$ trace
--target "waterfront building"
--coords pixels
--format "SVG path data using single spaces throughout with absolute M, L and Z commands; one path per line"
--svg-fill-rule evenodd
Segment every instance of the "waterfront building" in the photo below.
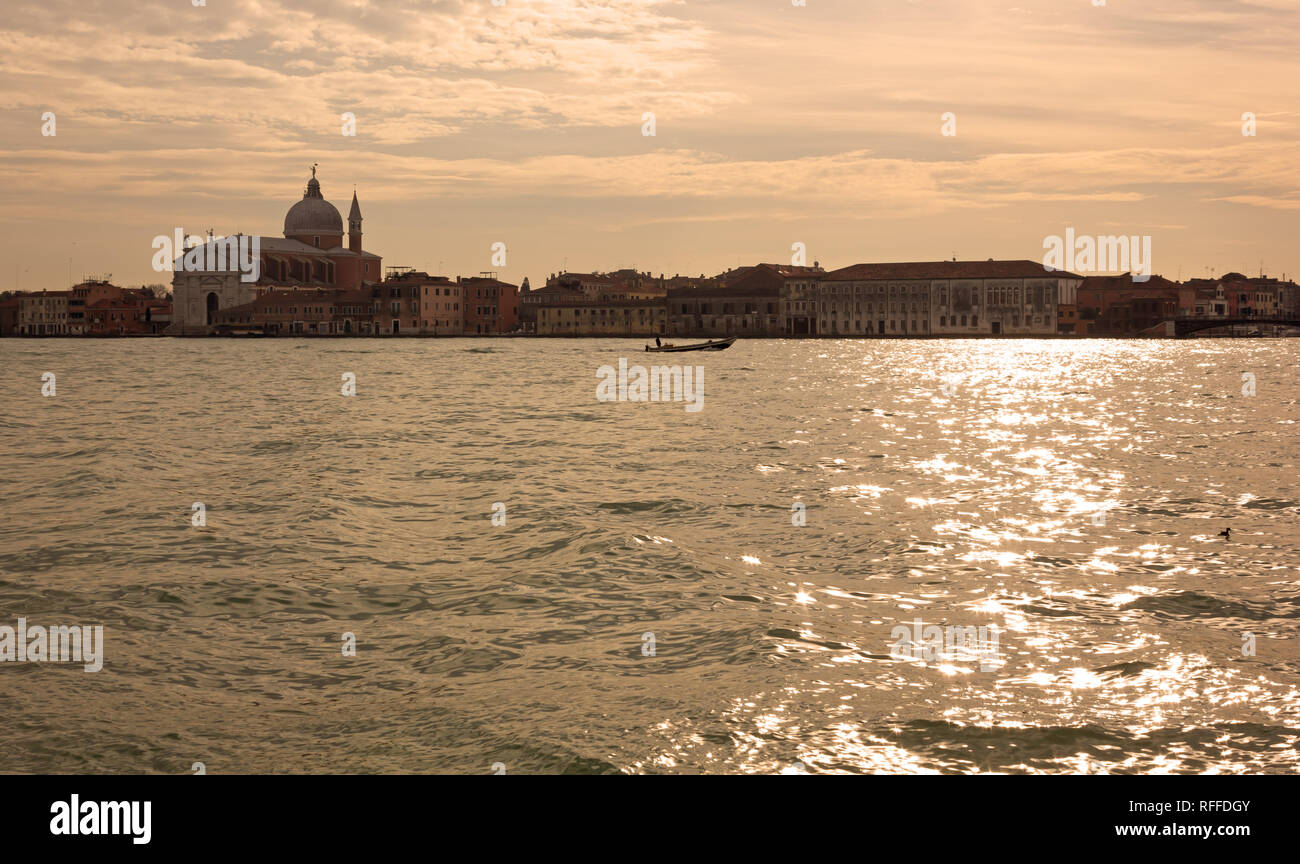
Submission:
M 655 336 L 667 334 L 666 308 L 663 300 L 589 300 L 584 298 L 537 305 L 536 335 L 581 336 L 603 335 L 608 336 Z
M 1196 278 L 1183 283 L 1180 295 L 1180 308 L 1187 309 L 1184 299 L 1189 292 L 1191 294 L 1190 313 L 1193 317 L 1203 318 L 1210 317 L 1219 318 L 1228 317 L 1228 299 L 1222 283 L 1216 279 L 1204 279 Z
M 254 300 L 218 311 L 214 322 L 217 332 L 274 335 L 337 336 L 360 335 L 387 336 L 458 336 L 468 334 L 484 335 L 511 332 L 515 327 L 517 288 L 489 276 L 454 280 L 403 267 L 392 267 L 382 283 L 367 283 L 357 289 L 341 289 L 322 285 L 285 290 L 268 290 L 258 295 Z
M 439 276 L 426 279 L 421 286 L 421 332 L 430 335 L 458 336 L 463 332 L 465 310 L 464 289 L 458 282 L 454 282 L 448 277 Z
M 549 279 L 545 285 L 528 291 L 520 291 L 518 307 L 518 316 L 521 326 L 528 332 L 538 332 L 538 309 L 544 305 L 551 306 L 561 304 L 588 300 L 587 296 L 579 287 L 555 284 Z
M 811 290 L 808 326 L 814 328 L 810 335 L 844 335 L 907 336 L 1050 335 L 1058 333 L 1058 308 L 1061 300 L 1071 301 L 1082 277 L 1063 271 L 1049 271 L 1040 263 L 1032 261 L 989 261 L 952 261 L 853 265 L 822 275 Z
M 126 290 L 111 283 L 108 276 L 104 277 L 88 277 L 72 287 L 69 299 L 68 324 L 69 332 L 74 335 L 82 335 L 88 332 L 88 324 L 86 316 L 86 309 L 88 305 L 108 300 L 121 300 Z
M 314 166 L 302 199 L 289 208 L 284 221 L 283 238 L 257 236 L 259 256 L 256 280 L 246 280 L 236 261 L 222 260 L 223 266 L 187 271 L 181 263 L 185 256 L 178 254 L 173 276 L 174 322 L 168 332 L 177 335 L 196 335 L 214 332 L 221 310 L 248 305 L 262 294 L 270 291 L 327 290 L 353 291 L 381 279 L 381 257 L 362 248 L 362 216 L 355 192 L 348 217 L 348 245 L 344 246 L 343 218 L 336 207 L 323 197 Z M 210 237 L 203 249 L 204 266 L 219 260 L 214 245 L 223 243 Z M 228 239 L 234 242 L 245 236 L 237 234 Z
M 782 316 L 782 305 L 790 302 L 785 295 L 787 286 L 811 285 L 822 272 L 818 267 L 811 268 L 768 264 L 761 264 L 727 272 L 715 280 L 668 289 L 668 332 L 673 335 L 726 336 L 778 336 L 788 332 Z
M 7 292 L 0 296 L 0 337 L 18 336 L 18 329 L 20 310 L 20 295 L 12 294 Z
M 283 335 L 372 335 L 377 329 L 374 323 L 375 288 L 368 287 L 351 290 L 328 288 L 304 288 L 297 290 L 264 292 L 248 303 L 217 311 L 215 330 L 220 333 L 256 333 L 270 336 Z
M 1168 330 L 1168 323 L 1178 316 L 1184 294 L 1179 284 L 1155 274 L 1143 282 L 1134 281 L 1131 273 L 1115 276 L 1090 276 L 1083 279 L 1078 291 L 1078 306 L 1081 319 L 1087 322 L 1089 335 L 1133 336 L 1144 335 L 1164 336 L 1173 334 Z
M 583 273 L 571 273 L 566 271 L 549 276 L 546 284 L 547 288 L 562 288 L 575 289 L 585 295 L 588 300 L 598 300 L 613 290 L 617 284 L 615 279 L 605 274 Z
M 390 268 L 388 276 L 381 285 L 373 287 L 375 334 L 400 335 L 462 335 L 464 313 L 463 288 L 447 277 L 431 275 L 406 268 Z
M 655 277 L 649 272 L 641 272 L 631 268 L 624 268 L 608 274 L 615 284 L 605 295 L 607 299 L 624 300 L 644 300 L 661 299 L 667 296 L 666 280 L 661 276 Z
M 1275 317 L 1279 315 L 1281 308 L 1278 280 L 1263 277 L 1250 278 L 1236 272 L 1226 274 L 1220 281 L 1228 298 L 1230 312 L 1237 317 Z
M 463 321 L 463 332 L 467 335 L 480 335 L 510 333 L 518 329 L 519 288 L 515 285 L 500 281 L 493 272 L 485 272 L 476 277 L 466 277 L 458 279 L 458 283 L 464 294 L 465 309 Z
M 117 293 L 89 303 L 85 307 L 85 318 L 84 335 L 97 336 L 128 336 L 161 335 L 171 323 L 171 303 L 148 296 L 138 291 L 120 289 Z
M 74 335 L 113 336 L 134 335 L 159 335 L 170 325 L 172 303 L 156 296 L 151 288 L 130 289 L 115 285 L 106 277 L 88 277 L 69 291 L 69 332 Z
M 68 336 L 147 335 L 161 334 L 171 320 L 171 302 L 154 296 L 151 288 L 128 289 L 109 283 L 106 278 L 88 278 L 67 291 L 24 292 L 0 297 L 0 336 L 64 335 Z
M 71 291 L 42 291 L 18 295 L 17 323 L 18 335 L 30 336 L 35 335 L 71 335 L 68 328 L 68 307 Z

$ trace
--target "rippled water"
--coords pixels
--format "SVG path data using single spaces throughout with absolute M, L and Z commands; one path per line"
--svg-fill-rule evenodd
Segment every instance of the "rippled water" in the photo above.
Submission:
M 1284 340 L 1104 341 L 740 341 L 728 352 L 660 357 L 706 367 L 704 409 L 595 401 L 599 365 L 648 361 L 635 340 L 32 341 L 0 339 L 0 623 L 103 624 L 107 658 L 97 674 L 72 664 L 0 663 L 0 770 L 58 772 L 211 772 L 492 772 L 743 772 L 1295 772 L 1300 734 L 1300 527 L 1298 343 Z M 998 662 L 986 670 L 970 652 L 899 660 L 890 631 L 913 623 L 999 627 Z M 191 503 L 205 503 L 207 527 L 191 526 Z M 340 396 L 342 373 L 356 373 L 356 396 Z M 41 397 L 44 371 L 56 373 L 57 395 Z M 343 657 L 343 632 L 356 634 L 357 656 Z M 1242 372 L 1256 375 L 1256 396 L 1242 395 Z M 506 505 L 506 525 L 492 525 L 493 503 Z

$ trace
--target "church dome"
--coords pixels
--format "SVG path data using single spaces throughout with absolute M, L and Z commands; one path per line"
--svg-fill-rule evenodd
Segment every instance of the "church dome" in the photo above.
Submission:
M 343 233 L 342 217 L 337 209 L 322 197 L 319 183 L 315 177 L 315 168 L 313 168 L 313 175 L 307 186 L 303 199 L 292 206 L 286 215 L 284 225 L 284 236 L 320 234 L 326 235 Z

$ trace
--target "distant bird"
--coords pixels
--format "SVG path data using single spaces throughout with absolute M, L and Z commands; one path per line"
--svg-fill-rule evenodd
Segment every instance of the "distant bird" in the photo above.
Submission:
M 1231 528 L 1229 527 L 1223 531 L 1219 532 L 1219 536 L 1223 537 L 1226 539 L 1230 539 Z

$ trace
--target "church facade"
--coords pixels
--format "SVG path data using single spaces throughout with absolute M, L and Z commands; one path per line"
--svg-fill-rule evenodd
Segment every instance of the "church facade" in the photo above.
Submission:
M 365 251 L 362 245 L 362 216 L 355 192 L 347 221 L 347 243 L 345 247 L 342 215 L 335 206 L 323 198 L 314 166 L 302 199 L 289 208 L 284 221 L 283 237 L 238 238 L 242 241 L 255 240 L 257 255 L 256 279 L 248 280 L 237 260 L 227 260 L 226 254 L 194 254 L 193 247 L 177 258 L 172 272 L 173 322 L 168 335 L 207 335 L 215 332 L 224 311 L 250 304 L 269 293 L 308 291 L 355 292 L 382 279 L 382 257 Z M 213 267 L 193 266 L 195 261 L 217 262 Z M 223 242 L 209 239 L 206 246 Z

